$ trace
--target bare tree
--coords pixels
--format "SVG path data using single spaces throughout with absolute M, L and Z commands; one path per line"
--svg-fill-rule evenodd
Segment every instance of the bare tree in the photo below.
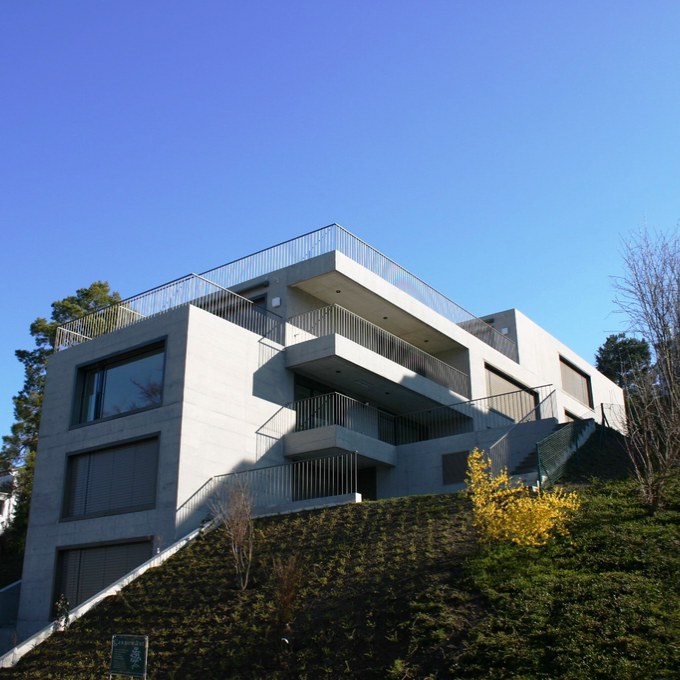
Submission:
M 677 227 L 671 234 L 651 233 L 645 228 L 623 244 L 624 275 L 613 280 L 617 295 L 615 302 L 621 311 L 628 316 L 631 331 L 648 340 L 653 356 L 652 370 L 639 368 L 633 370 L 630 378 L 635 384 L 634 395 L 628 394 L 628 450 L 642 497 L 649 512 L 653 513 L 664 504 L 668 483 L 678 473 L 680 461 L 680 382 L 679 378 L 680 338 L 680 238 Z
M 239 584 L 243 591 L 247 588 L 253 556 L 254 544 L 254 522 L 252 512 L 252 500 L 248 485 L 238 480 L 234 483 L 229 485 L 212 505 L 212 512 L 225 529 L 230 544 L 230 548 Z

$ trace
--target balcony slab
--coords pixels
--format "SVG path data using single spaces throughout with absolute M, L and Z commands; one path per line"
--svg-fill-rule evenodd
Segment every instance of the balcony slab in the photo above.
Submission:
M 371 404 L 398 413 L 414 411 L 465 401 L 464 397 L 340 335 L 334 334 L 290 345 L 286 350 L 286 367 L 335 387 L 340 391 L 357 392 L 366 395 Z
M 317 457 L 320 453 L 331 455 L 337 453 L 358 452 L 360 459 L 360 467 L 378 464 L 389 466 L 396 466 L 396 447 L 381 441 L 366 434 L 362 434 L 338 425 L 334 425 L 286 434 L 284 438 L 286 459 L 301 460 Z

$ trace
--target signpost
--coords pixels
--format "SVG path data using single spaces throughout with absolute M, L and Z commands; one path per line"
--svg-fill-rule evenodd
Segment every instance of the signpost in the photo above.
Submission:
M 113 675 L 147 679 L 148 636 L 136 635 L 113 635 L 112 640 L 110 674 L 109 680 L 113 679 Z

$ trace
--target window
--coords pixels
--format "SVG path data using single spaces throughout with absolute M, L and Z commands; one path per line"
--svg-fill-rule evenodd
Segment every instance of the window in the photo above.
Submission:
M 60 550 L 57 559 L 57 576 L 54 595 L 52 599 L 55 603 L 62 594 L 67 596 L 71 609 L 82 603 L 151 558 L 152 554 L 152 545 L 150 540 L 144 539 L 135 542 L 123 543 L 81 548 Z
M 489 408 L 514 422 L 518 422 L 525 418 L 529 421 L 536 420 L 537 414 L 531 413 L 538 404 L 537 394 L 506 375 L 486 365 L 486 374 L 487 391 Z
M 67 471 L 62 519 L 71 519 L 152 509 L 156 502 L 156 485 L 158 462 L 158 439 L 149 439 L 111 448 L 70 456 L 67 463 Z
M 80 370 L 74 419 L 75 425 L 161 405 L 162 399 L 165 354 L 163 346 L 157 346 L 133 355 L 99 363 Z
M 561 357 L 560 362 L 562 385 L 562 389 L 568 394 L 592 409 L 593 404 L 590 380 L 589 376 L 581 371 Z
M 453 484 L 457 484 L 465 482 L 465 478 L 467 469 L 467 459 L 470 451 L 461 451 L 442 455 L 442 479 L 444 485 Z

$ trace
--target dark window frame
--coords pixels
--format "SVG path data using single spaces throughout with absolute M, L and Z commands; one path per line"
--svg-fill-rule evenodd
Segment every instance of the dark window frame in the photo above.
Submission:
M 76 377 L 70 429 L 82 427 L 162 407 L 164 399 L 166 370 L 167 364 L 167 346 L 166 339 L 164 338 L 120 352 L 109 355 L 93 362 L 88 362 L 76 367 Z M 108 368 L 116 364 L 132 360 L 159 349 L 163 355 L 162 380 L 160 403 L 152 404 L 102 417 L 98 415 L 101 411 L 103 397 L 105 393 L 105 375 Z M 93 370 L 97 370 L 96 377 L 97 384 L 96 395 L 95 417 L 90 420 L 80 420 L 85 392 L 87 375 Z

